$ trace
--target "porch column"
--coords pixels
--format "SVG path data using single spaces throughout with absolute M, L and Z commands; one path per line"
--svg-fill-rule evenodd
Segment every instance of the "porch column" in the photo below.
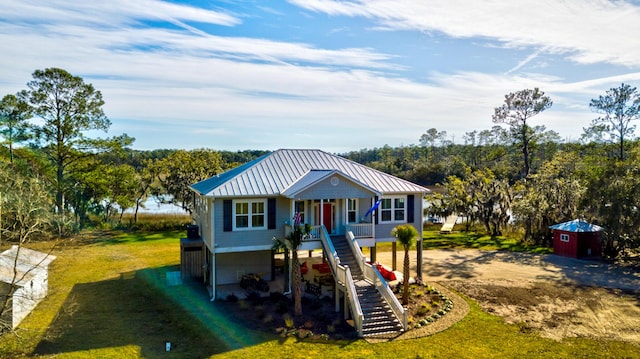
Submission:
M 370 248 L 370 259 L 371 263 L 374 263 L 376 260 L 376 244 L 374 243 L 375 244 L 371 247 Z
M 422 270 L 423 256 L 422 239 L 417 240 L 417 265 L 416 272 L 417 270 L 416 279 L 420 284 L 422 281 Z
M 423 254 L 423 242 L 424 220 L 423 215 L 424 217 L 424 194 L 423 197 L 420 201 L 420 230 L 418 231 L 419 235 L 416 246 L 417 248 L 416 281 L 421 284 L 422 278 Z
M 392 270 L 397 270 L 397 242 L 392 242 Z
M 320 199 L 320 204 L 319 208 L 320 214 L 319 219 L 320 217 L 320 226 L 323 226 L 324 224 L 324 207 L 323 209 L 324 200 L 322 199 Z

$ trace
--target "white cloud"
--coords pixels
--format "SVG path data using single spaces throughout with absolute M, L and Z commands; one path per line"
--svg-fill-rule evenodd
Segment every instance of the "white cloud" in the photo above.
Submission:
M 427 32 L 440 32 L 455 38 L 467 38 L 482 37 L 495 40 L 511 47 L 533 46 L 551 53 L 565 53 L 570 60 L 583 64 L 608 63 L 640 68 L 640 39 L 635 35 L 640 33 L 640 7 L 626 1 L 582 0 L 558 1 L 552 0 L 504 1 L 500 0 L 486 1 L 444 0 L 427 1 L 399 0 L 336 1 L 330 0 L 290 0 L 290 2 L 309 10 L 335 15 L 370 18 L 391 29 L 412 30 Z
M 136 146 L 143 148 L 186 147 L 209 147 L 229 149 L 296 147 L 314 147 L 340 152 L 366 147 L 417 143 L 421 133 L 432 127 L 447 131 L 460 142 L 465 132 L 491 128 L 493 108 L 500 105 L 506 93 L 537 86 L 554 98 L 555 106 L 535 119 L 566 136 L 572 136 L 589 122 L 588 100 L 621 83 L 640 80 L 639 72 L 567 83 L 561 78 L 539 73 L 514 73 L 541 53 L 562 53 L 584 63 L 600 57 L 622 61 L 618 54 L 623 46 L 616 43 L 614 51 L 601 54 L 581 43 L 587 38 L 575 33 L 552 38 L 550 30 L 532 28 L 540 11 L 537 7 L 527 16 L 496 16 L 501 5 L 489 1 L 484 7 L 471 3 L 430 3 L 428 9 L 411 1 L 398 3 L 381 1 L 352 2 L 304 1 L 305 8 L 326 13 L 369 17 L 389 29 L 409 29 L 428 32 L 438 31 L 457 37 L 481 37 L 482 41 L 498 39 L 505 46 L 534 46 L 533 52 L 509 72 L 497 74 L 460 70 L 428 73 L 424 82 L 398 76 L 395 55 L 367 48 L 326 49 L 302 42 L 290 43 L 260 38 L 219 36 L 201 31 L 197 22 L 236 27 L 241 20 L 222 11 L 201 9 L 158 1 L 136 2 L 85 2 L 78 5 L 63 1 L 48 2 L 47 6 L 31 1 L 3 2 L 0 33 L 0 68 L 4 69 L 0 92 L 9 93 L 23 89 L 33 70 L 49 67 L 60 67 L 84 78 L 102 91 L 106 101 L 105 110 L 114 123 L 112 131 L 129 133 L 137 138 Z M 166 28 L 145 26 L 145 20 L 161 20 L 174 25 Z M 604 3 L 588 2 L 587 7 L 606 7 Z M 569 18 L 567 26 L 578 25 Z

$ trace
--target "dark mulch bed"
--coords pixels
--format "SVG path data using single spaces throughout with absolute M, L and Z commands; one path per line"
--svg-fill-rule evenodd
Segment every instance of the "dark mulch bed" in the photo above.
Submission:
M 293 310 L 294 304 L 292 299 L 282 294 L 274 292 L 266 297 L 261 297 L 257 294 L 249 294 L 245 300 L 232 296 L 216 303 L 236 318 L 239 322 L 254 330 L 276 335 L 325 340 L 356 339 L 357 335 L 350 321 L 346 321 L 341 308 L 340 312 L 335 312 L 335 302 L 333 298 L 327 297 L 303 296 L 302 301 L 303 316 L 294 316 Z

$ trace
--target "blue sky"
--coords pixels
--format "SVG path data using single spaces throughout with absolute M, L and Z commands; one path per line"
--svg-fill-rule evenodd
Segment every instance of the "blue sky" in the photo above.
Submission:
M 640 2 L 590 0 L 544 1 L 366 0 L 358 1 L 299 0 L 281 1 L 167 1 L 145 0 L 76 1 L 0 0 L 0 95 L 24 90 L 34 70 L 58 66 L 94 85 L 106 100 L 104 109 L 112 124 L 109 135 L 125 133 L 136 138 L 134 149 L 207 148 L 226 150 L 296 148 L 316 148 L 340 153 L 364 148 L 417 145 L 420 137 L 429 127 L 448 132 L 448 139 L 461 143 L 466 132 L 491 129 L 493 109 L 503 103 L 504 94 L 537 86 L 554 100 L 552 108 L 533 118 L 532 123 L 557 132 L 566 140 L 577 140 L 595 116 L 588 106 L 590 100 L 623 83 L 640 85 Z

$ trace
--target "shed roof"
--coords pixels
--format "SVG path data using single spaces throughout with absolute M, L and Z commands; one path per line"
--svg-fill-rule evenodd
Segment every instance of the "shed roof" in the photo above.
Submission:
M 0 254 L 0 281 L 7 283 L 14 281 L 14 266 L 17 271 L 15 279 L 15 283 L 21 287 L 24 283 L 28 283 L 32 278 L 41 272 L 48 270 L 49 264 L 57 258 L 50 254 L 37 251 L 15 245 Z
M 280 149 L 240 166 L 192 185 L 193 190 L 203 195 L 217 197 L 239 197 L 285 195 L 295 187 L 299 187 L 304 183 L 312 182 L 330 171 L 336 171 L 373 191 L 382 194 L 417 193 L 428 193 L 429 189 L 355 162 L 342 157 L 319 150 L 309 149 Z
M 555 230 L 560 230 L 570 232 L 598 232 L 603 230 L 603 228 L 597 225 L 591 224 L 582 220 L 576 219 L 574 220 L 554 225 L 548 228 Z

